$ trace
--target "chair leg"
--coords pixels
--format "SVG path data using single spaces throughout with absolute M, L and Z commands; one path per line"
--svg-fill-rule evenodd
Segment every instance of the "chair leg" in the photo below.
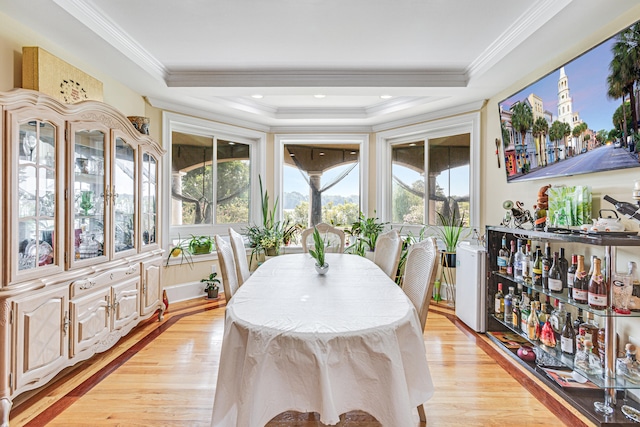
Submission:
M 426 424 L 426 417 L 423 404 L 422 404 L 417 407 L 417 408 L 421 424 L 427 425 Z

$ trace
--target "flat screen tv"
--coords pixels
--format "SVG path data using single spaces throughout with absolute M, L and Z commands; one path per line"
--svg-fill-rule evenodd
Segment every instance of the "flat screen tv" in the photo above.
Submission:
M 502 133 L 502 145 L 508 182 L 564 176 L 636 167 L 640 166 L 636 144 L 640 147 L 640 138 L 633 134 L 638 132 L 638 101 L 634 93 L 640 80 L 640 68 L 629 59 L 640 56 L 640 20 L 607 40 L 499 103 L 499 111 Z

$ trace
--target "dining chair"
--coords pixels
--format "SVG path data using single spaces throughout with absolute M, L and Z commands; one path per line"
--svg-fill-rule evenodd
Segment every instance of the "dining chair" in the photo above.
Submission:
M 403 242 L 398 231 L 394 229 L 380 235 L 377 240 L 374 253 L 373 262 L 377 265 L 393 280 L 395 280 L 398 268 Z
M 232 248 L 220 235 L 214 235 L 219 263 L 224 289 L 225 299 L 228 304 L 233 295 L 239 287 L 236 272 L 236 267 Z
M 327 246 L 324 252 L 337 253 L 343 253 L 345 245 L 345 232 L 326 223 L 320 223 L 316 225 L 316 227 L 323 238 L 327 240 Z M 301 234 L 301 241 L 303 252 L 308 254 L 309 250 L 309 246 L 313 246 L 313 240 L 312 235 L 315 227 L 310 227 L 303 230 Z
M 409 247 L 405 268 L 403 286 L 404 291 L 415 307 L 418 313 L 423 333 L 424 331 L 430 302 L 432 294 L 437 270 L 438 250 L 435 238 L 431 237 L 419 242 L 415 243 Z M 426 422 L 426 418 L 423 405 L 422 404 L 417 407 L 421 423 Z
M 233 252 L 236 268 L 236 272 L 238 284 L 238 287 L 242 285 L 250 276 L 250 271 L 247 259 L 246 251 L 242 235 L 234 230 L 233 228 L 229 228 L 229 232 L 231 247 Z

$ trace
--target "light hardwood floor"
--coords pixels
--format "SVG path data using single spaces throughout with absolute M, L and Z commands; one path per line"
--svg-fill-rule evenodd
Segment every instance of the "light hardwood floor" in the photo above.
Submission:
M 11 414 L 11 427 L 24 426 L 209 426 L 215 389 L 224 322 L 224 303 L 198 300 L 171 305 L 163 323 L 145 322 L 111 350 L 66 373 L 62 378 L 31 395 L 22 398 Z M 458 426 L 570 426 L 591 425 L 578 414 L 559 403 L 549 390 L 521 371 L 517 364 L 502 357 L 486 339 L 475 334 L 455 319 L 451 313 L 434 304 L 428 318 L 425 336 L 429 363 L 435 386 L 435 394 L 425 405 L 428 425 L 436 427 Z M 279 415 L 267 427 L 322 427 L 315 414 L 300 414 L 291 412 Z M 346 415 L 340 425 L 354 427 L 380 427 L 379 423 L 363 412 L 353 412 Z M 420 426 L 416 410 L 414 426 Z

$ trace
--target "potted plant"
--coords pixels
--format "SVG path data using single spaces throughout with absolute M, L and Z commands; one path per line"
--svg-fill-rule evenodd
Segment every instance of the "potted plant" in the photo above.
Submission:
M 195 255 L 206 254 L 211 253 L 215 245 L 213 239 L 209 236 L 192 236 L 189 242 L 189 249 L 190 253 Z
M 324 275 L 328 270 L 329 266 L 325 258 L 325 246 L 326 244 L 325 240 L 321 237 L 317 227 L 314 227 L 313 237 L 314 243 L 314 249 L 309 249 L 309 253 L 316 261 L 315 268 L 319 275 Z
M 289 221 L 276 221 L 275 219 L 278 203 L 278 198 L 276 198 L 272 209 L 269 209 L 269 197 L 267 191 L 263 190 L 262 182 L 260 177 L 260 186 L 262 210 L 262 225 L 253 225 L 247 228 L 245 232 L 248 237 L 249 245 L 252 249 L 251 262 L 253 262 L 253 258 L 262 254 L 272 256 L 279 255 L 280 249 L 284 244 L 285 234 L 290 227 Z
M 454 209 L 450 216 L 444 216 L 441 212 L 436 212 L 438 217 L 438 225 L 434 229 L 437 236 L 445 244 L 445 257 L 443 260 L 449 268 L 455 268 L 456 263 L 456 259 L 455 255 L 457 246 L 459 241 L 465 238 L 469 235 L 469 230 L 465 229 L 464 224 L 464 213 L 459 219 Z
M 217 273 L 213 271 L 208 277 L 201 280 L 202 283 L 205 283 L 204 291 L 207 292 L 207 297 L 210 299 L 214 299 L 218 298 L 220 280 L 217 277 Z
M 381 223 L 377 217 L 367 217 L 360 211 L 359 219 L 353 223 L 351 229 L 346 231 L 349 235 L 354 237 L 355 241 L 347 248 L 347 252 L 353 253 L 362 256 L 366 256 L 373 253 L 379 235 L 384 231 L 384 226 L 388 223 Z

